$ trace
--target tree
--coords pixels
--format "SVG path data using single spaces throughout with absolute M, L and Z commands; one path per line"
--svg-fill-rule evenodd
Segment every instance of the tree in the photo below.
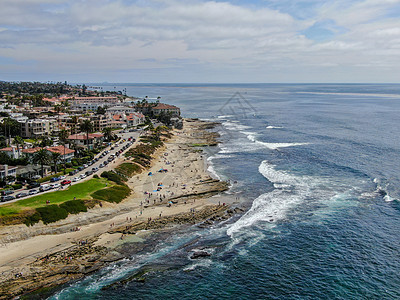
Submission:
M 113 135 L 112 128 L 108 127 L 107 127 L 103 129 L 103 133 L 106 140 L 109 142 L 113 139 Z
M 89 149 L 89 132 L 90 134 L 93 130 L 93 125 L 91 121 L 87 119 L 83 121 L 83 122 L 80 126 L 80 130 L 86 133 L 86 141 L 87 149 Z
M 98 106 L 97 109 L 96 114 L 99 115 L 99 114 L 104 115 L 106 112 L 106 107 Z
M 40 144 L 39 142 L 39 146 L 43 148 L 44 147 L 51 146 L 53 144 L 52 140 L 48 137 L 47 136 L 43 136 L 41 139 Z
M 76 133 L 76 128 L 79 120 L 79 116 L 75 115 L 71 117 L 71 120 L 73 124 L 74 128 L 74 133 Z
M 59 161 L 60 163 L 60 160 L 61 154 L 57 152 L 51 152 L 50 159 L 53 163 L 55 173 L 57 173 L 57 165 Z
M 42 148 L 34 154 L 33 158 L 33 162 L 40 165 L 41 167 L 41 176 L 43 179 L 44 175 L 44 165 L 48 163 L 50 159 L 48 152 L 46 149 Z
M 8 136 L 9 140 L 9 144 L 12 136 L 16 136 L 16 135 L 20 134 L 20 130 L 21 126 L 19 122 L 15 120 L 8 117 L 9 118 L 4 118 L 2 124 L 2 129 L 4 133 L 4 136 Z
M 68 132 L 64 129 L 59 132 L 59 139 L 61 143 L 62 141 L 64 148 L 63 160 L 64 174 L 65 174 L 66 165 L 65 164 L 65 147 L 68 137 Z
M 15 136 L 14 141 L 15 145 L 16 143 L 18 155 L 19 155 L 20 146 L 22 146 L 22 148 L 25 142 L 23 138 L 19 136 Z

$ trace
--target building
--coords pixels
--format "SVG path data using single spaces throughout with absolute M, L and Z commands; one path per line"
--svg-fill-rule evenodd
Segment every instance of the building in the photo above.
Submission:
M 159 115 L 162 113 L 168 114 L 172 117 L 179 117 L 180 115 L 180 108 L 177 107 L 172 105 L 161 103 L 159 103 L 155 106 L 151 107 L 151 109 L 154 115 Z
M 60 161 L 63 162 L 71 162 L 72 158 L 74 158 L 74 156 L 75 150 L 73 150 L 63 146 L 64 145 L 60 145 L 58 146 L 50 147 L 46 147 L 46 150 L 50 153 L 59 153 L 60 155 Z
M 10 113 L 9 116 L 10 118 L 15 120 L 21 123 L 28 121 L 29 118 L 26 116 L 25 116 L 21 113 Z
M 25 138 L 35 138 L 52 135 L 58 132 L 58 124 L 56 120 L 54 119 L 31 119 L 24 122 L 20 122 L 21 126 L 21 136 Z
M 13 146 L 12 147 L 8 147 L 0 149 L 0 151 L 8 155 L 10 158 L 17 159 L 21 157 L 21 149 L 17 150 L 17 147 Z
M 111 115 L 120 114 L 125 114 L 135 113 L 136 111 L 136 109 L 134 107 L 118 105 L 119 106 L 112 106 L 107 108 L 107 113 Z
M 68 138 L 68 142 L 69 140 L 70 144 L 74 144 L 79 147 L 84 148 L 91 150 L 98 145 L 102 143 L 104 139 L 104 135 L 101 133 L 92 133 L 87 136 L 87 135 L 82 133 L 80 134 L 76 134 L 70 135 Z
M 73 150 L 67 147 L 62 146 L 64 145 L 58 145 L 60 146 L 46 147 L 44 148 L 38 147 L 23 149 L 21 150 L 22 154 L 28 157 L 29 161 L 33 163 L 33 158 L 35 154 L 36 153 L 40 150 L 42 149 L 46 149 L 51 156 L 51 153 L 57 153 L 61 154 L 60 159 L 60 161 L 64 161 L 65 158 L 65 162 L 70 162 L 74 156 L 75 150 Z
M 103 131 L 104 128 L 109 127 L 110 120 L 107 116 L 103 115 L 93 115 L 89 117 L 93 124 L 93 129 L 95 132 L 99 131 L 99 132 Z
M 8 176 L 11 176 L 16 177 L 17 173 L 16 174 L 17 168 L 17 167 L 5 165 L 0 165 L 0 179 L 3 180 Z
M 94 96 L 90 97 L 74 97 L 71 101 L 74 103 L 106 103 L 104 104 L 111 103 L 120 103 L 120 100 L 115 96 L 107 96 L 101 97 Z
M 172 105 L 161 103 L 148 103 L 150 104 L 138 105 L 136 106 L 137 111 L 145 115 L 150 115 L 152 114 L 156 116 L 162 113 L 164 113 L 168 114 L 172 117 L 180 117 L 180 108 Z

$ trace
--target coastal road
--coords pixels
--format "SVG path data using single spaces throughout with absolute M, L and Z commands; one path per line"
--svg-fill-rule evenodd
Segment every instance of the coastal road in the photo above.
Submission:
M 72 185 L 86 181 L 92 178 L 94 174 L 100 175 L 104 171 L 109 171 L 114 169 L 118 165 L 115 161 L 123 161 L 123 154 L 136 145 L 138 141 L 138 139 L 142 132 L 140 131 L 133 132 L 120 132 L 116 134 L 121 138 L 118 142 L 114 143 L 110 146 L 108 146 L 104 149 L 97 155 L 93 158 L 98 158 L 98 161 L 84 169 L 71 176 L 67 174 L 65 179 L 72 181 L 74 177 L 78 177 L 93 168 L 98 168 L 98 170 L 91 175 L 84 178 L 76 182 L 71 182 L 71 186 Z M 131 137 L 137 140 L 134 142 L 117 157 L 112 161 L 108 163 L 108 165 L 102 168 L 98 167 L 103 163 L 108 160 L 111 155 L 114 155 L 126 145 L 130 143 L 127 139 Z M 16 202 L 20 200 L 25 199 L 36 196 L 36 195 L 43 194 L 60 190 L 64 189 L 51 189 L 46 191 L 16 199 L 9 201 L 4 202 L 0 202 L 0 206 L 5 204 L 10 203 Z M 25 192 L 29 193 L 29 189 L 23 189 L 17 190 L 12 194 L 14 196 L 20 192 Z M 100 158 L 101 154 L 106 151 L 110 152 L 102 158 Z M 46 182 L 42 184 L 50 184 L 50 182 Z M 120 142 L 125 139 L 125 142 Z M 58 184 L 62 181 L 57 181 Z

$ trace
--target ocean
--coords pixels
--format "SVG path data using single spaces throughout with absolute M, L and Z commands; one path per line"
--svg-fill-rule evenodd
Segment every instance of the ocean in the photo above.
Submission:
M 400 85 L 386 84 L 102 84 L 103 90 L 126 90 L 127 95 L 153 99 L 161 96 L 161 101 L 181 107 L 182 116 L 217 121 L 222 124 L 214 129 L 220 133 L 220 146 L 207 148 L 209 170 L 214 176 L 231 182 L 229 193 L 238 198 L 239 205 L 246 208 L 245 214 L 210 228 L 202 229 L 195 226 L 187 226 L 160 241 L 150 252 L 142 251 L 85 278 L 60 289 L 49 299 L 400 299 L 400 293 L 400 113 Z M 104 290 L 103 287 L 127 278 L 144 268 L 151 268 L 144 282 L 132 281 Z M 212 256 L 192 261 L 190 255 L 192 249 L 206 249 Z

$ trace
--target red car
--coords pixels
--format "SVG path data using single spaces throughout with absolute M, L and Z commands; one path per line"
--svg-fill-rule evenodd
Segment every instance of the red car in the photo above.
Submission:
M 71 181 L 69 180 L 63 180 L 61 183 L 61 185 L 64 185 L 62 186 L 66 185 L 71 184 Z

